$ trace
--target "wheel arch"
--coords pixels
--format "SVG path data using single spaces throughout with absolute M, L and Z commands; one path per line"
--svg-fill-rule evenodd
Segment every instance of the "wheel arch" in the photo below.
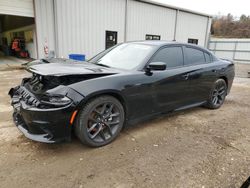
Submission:
M 126 102 L 126 99 L 124 97 L 120 92 L 121 91 L 113 90 L 104 90 L 106 91 L 102 91 L 96 92 L 86 96 L 77 106 L 76 109 L 78 110 L 78 114 L 79 112 L 83 106 L 91 100 L 92 100 L 99 97 L 104 96 L 106 95 L 111 96 L 117 99 L 122 105 L 124 109 L 125 116 L 125 120 L 126 120 L 128 109 Z
M 219 79 L 223 79 L 226 83 L 226 84 L 228 88 L 228 78 L 226 76 L 222 76 L 220 77 L 219 78 Z

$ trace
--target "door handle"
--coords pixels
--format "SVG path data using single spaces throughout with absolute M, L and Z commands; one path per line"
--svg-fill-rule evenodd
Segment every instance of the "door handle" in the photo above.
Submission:
M 183 76 L 182 74 L 182 78 L 185 80 L 188 80 L 189 76 L 189 74 L 185 74 Z

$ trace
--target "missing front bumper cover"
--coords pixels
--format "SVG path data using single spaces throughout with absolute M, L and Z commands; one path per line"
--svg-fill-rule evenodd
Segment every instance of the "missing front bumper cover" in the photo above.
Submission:
M 30 104 L 27 104 L 29 99 L 27 97 L 29 94 L 25 91 L 24 96 L 20 96 L 24 93 L 20 93 L 20 89 L 22 86 L 12 89 L 11 89 L 9 93 L 12 99 L 11 103 L 14 109 L 13 118 L 14 122 L 19 130 L 28 138 L 36 141 L 48 143 L 52 143 L 64 141 L 68 141 L 71 139 L 71 135 L 70 116 L 75 107 L 71 104 L 63 107 L 58 108 L 42 109 L 35 106 L 31 106 Z

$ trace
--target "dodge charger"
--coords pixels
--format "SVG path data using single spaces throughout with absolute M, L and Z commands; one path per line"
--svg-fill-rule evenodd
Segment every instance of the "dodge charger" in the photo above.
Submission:
M 18 129 L 28 138 L 40 142 L 53 143 L 70 140 L 73 133 L 85 144 L 92 147 L 104 146 L 115 139 L 126 124 L 134 124 L 164 114 L 198 106 L 202 106 L 212 109 L 219 109 L 230 91 L 234 77 L 234 64 L 227 60 L 219 59 L 209 51 L 196 45 L 162 41 L 140 41 L 119 44 L 102 52 L 85 62 L 59 58 L 39 60 L 26 68 L 33 76 L 23 79 L 20 85 L 10 89 L 11 103 L 14 109 L 13 118 Z

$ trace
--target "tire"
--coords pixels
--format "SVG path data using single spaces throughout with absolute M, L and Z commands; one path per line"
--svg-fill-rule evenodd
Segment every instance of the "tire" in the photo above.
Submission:
M 74 130 L 76 135 L 80 140 L 84 144 L 93 147 L 98 147 L 106 145 L 110 143 L 117 137 L 121 130 L 123 126 L 125 117 L 124 109 L 121 103 L 117 99 L 113 97 L 108 95 L 104 95 L 93 99 L 86 103 L 82 110 L 79 112 Z
M 224 79 L 218 79 L 214 84 L 212 89 L 209 95 L 209 100 L 208 98 L 206 105 L 205 103 L 205 107 L 209 108 L 210 109 L 217 109 L 221 107 L 225 100 L 227 93 L 227 85 Z

